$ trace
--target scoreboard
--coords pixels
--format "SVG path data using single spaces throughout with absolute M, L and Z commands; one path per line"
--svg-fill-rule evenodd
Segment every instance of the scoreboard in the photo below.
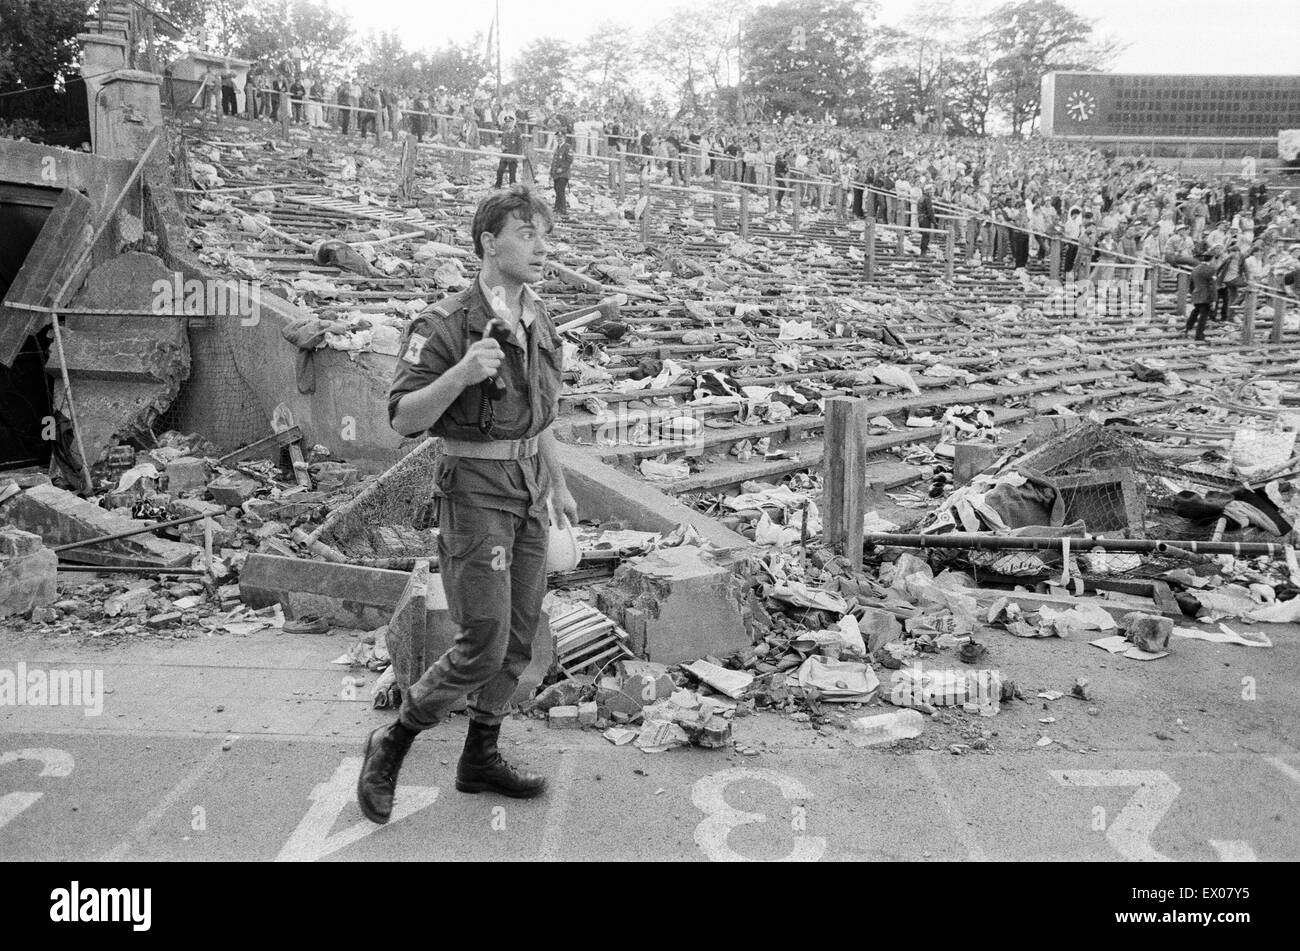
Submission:
M 1056 71 L 1043 76 L 1041 88 L 1041 130 L 1044 135 L 1071 136 L 1116 136 L 1216 138 L 1274 138 L 1280 129 L 1300 127 L 1300 76 L 1280 76 L 1125 74 Z

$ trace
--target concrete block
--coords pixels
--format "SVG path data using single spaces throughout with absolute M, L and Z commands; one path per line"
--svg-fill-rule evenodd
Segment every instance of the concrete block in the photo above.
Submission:
M 723 657 L 750 646 L 749 583 L 731 567 L 717 563 L 696 546 L 682 546 L 660 550 L 622 565 L 611 583 L 598 592 L 597 608 L 626 627 L 625 618 L 633 610 L 644 613 L 645 655 L 651 660 L 670 665 L 694 660 L 707 655 Z
M 57 554 L 42 546 L 39 536 L 11 527 L 1 527 L 0 532 L 0 618 L 27 614 L 35 609 L 52 604 L 56 597 Z
M 559 705 L 551 708 L 548 712 L 548 724 L 551 728 L 564 729 L 575 729 L 581 726 L 579 715 L 579 707 L 572 705 Z
M 1120 625 L 1125 629 L 1127 639 L 1140 649 L 1152 653 L 1157 653 L 1167 650 L 1173 631 L 1173 622 L 1170 618 L 1133 612 L 1125 616 Z
M 387 623 L 402 597 L 410 577 L 408 572 L 372 568 L 278 555 L 257 553 L 249 556 L 240 571 L 240 597 L 249 607 L 260 608 L 278 603 L 284 605 L 294 617 L 306 613 L 315 613 L 332 619 L 337 626 L 371 630 Z
M 39 551 L 43 546 L 40 536 L 20 529 L 8 527 L 0 527 L 0 558 L 11 558 L 29 555 Z
M 889 611 L 875 608 L 865 608 L 863 617 L 859 620 L 858 625 L 869 654 L 903 634 L 902 627 L 896 615 Z
M 653 703 L 670 697 L 674 689 L 672 678 L 665 673 L 656 677 L 648 673 L 638 673 L 624 679 L 622 683 L 622 691 L 629 699 L 642 705 Z
M 405 692 L 451 645 L 456 635 L 456 627 L 451 620 L 440 576 L 430 571 L 428 560 L 417 562 L 388 624 L 387 642 L 399 688 Z
M 37 534 L 48 547 L 95 538 L 143 527 L 140 521 L 109 512 L 68 492 L 49 485 L 35 485 L 0 505 L 0 515 L 15 527 Z M 101 565 L 132 563 L 170 567 L 187 566 L 198 552 L 196 546 L 162 539 L 148 532 L 139 535 L 76 549 L 74 560 Z
M 600 715 L 612 718 L 620 714 L 627 717 L 633 717 L 640 713 L 643 705 L 640 701 L 624 692 L 622 683 L 618 678 L 606 677 L 601 679 L 597 687 L 596 701 Z
M 254 495 L 259 487 L 257 483 L 251 480 L 238 477 L 224 476 L 209 483 L 207 487 L 214 501 L 226 507 L 239 507 Z
M 997 446 L 989 443 L 968 443 L 954 443 L 953 480 L 957 487 L 969 484 L 973 478 L 996 461 L 1002 451 Z
M 192 457 L 179 457 L 167 463 L 166 472 L 168 479 L 168 492 L 174 495 L 204 491 L 212 475 L 205 461 Z
M 586 727 L 595 726 L 598 718 L 597 702 L 593 701 L 579 703 L 577 706 L 577 714 L 579 725 Z

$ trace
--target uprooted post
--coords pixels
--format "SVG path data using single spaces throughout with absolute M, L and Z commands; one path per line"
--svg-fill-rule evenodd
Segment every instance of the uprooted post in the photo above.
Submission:
M 865 513 L 865 463 L 864 442 L 870 430 L 871 402 L 860 398 L 837 397 L 826 400 L 824 475 L 825 496 L 824 535 L 827 542 L 847 557 L 852 566 L 861 564 Z

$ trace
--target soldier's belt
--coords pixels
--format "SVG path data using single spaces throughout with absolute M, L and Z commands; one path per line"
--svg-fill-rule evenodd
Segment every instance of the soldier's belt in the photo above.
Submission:
M 494 460 L 507 460 L 531 458 L 537 454 L 539 438 L 535 436 L 526 439 L 512 440 L 473 441 L 444 438 L 442 444 L 444 454 L 464 458 Z

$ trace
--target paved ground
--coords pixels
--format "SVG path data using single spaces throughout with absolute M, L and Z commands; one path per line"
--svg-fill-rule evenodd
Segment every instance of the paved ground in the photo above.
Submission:
M 368 681 L 351 700 L 341 678 L 351 673 L 328 662 L 347 648 L 346 638 L 277 635 L 121 642 L 56 640 L 20 630 L 0 631 L 0 669 L 102 669 L 106 696 L 100 716 L 67 707 L 17 706 L 0 709 L 0 859 L 420 859 L 883 860 L 1294 860 L 1300 857 L 1300 690 L 1300 639 L 1293 628 L 1266 626 L 1276 646 L 1269 650 L 1186 642 L 1168 659 L 1147 663 L 1119 659 L 1081 642 L 990 637 L 990 662 L 1029 695 L 1088 677 L 1097 693 L 1091 704 L 1071 699 L 1010 704 L 995 719 L 953 715 L 927 722 L 925 736 L 890 749 L 852 747 L 841 731 L 767 713 L 735 722 L 737 743 L 760 752 L 681 750 L 654 755 L 612 746 L 594 731 L 553 731 L 537 720 L 512 719 L 503 731 L 513 756 L 551 775 L 551 794 L 528 804 L 457 793 L 450 783 L 465 724 L 459 718 L 419 738 L 402 776 L 397 817 L 385 828 L 364 821 L 352 797 L 363 735 L 390 715 L 369 709 Z M 978 741 L 990 748 L 953 756 L 948 744 Z

